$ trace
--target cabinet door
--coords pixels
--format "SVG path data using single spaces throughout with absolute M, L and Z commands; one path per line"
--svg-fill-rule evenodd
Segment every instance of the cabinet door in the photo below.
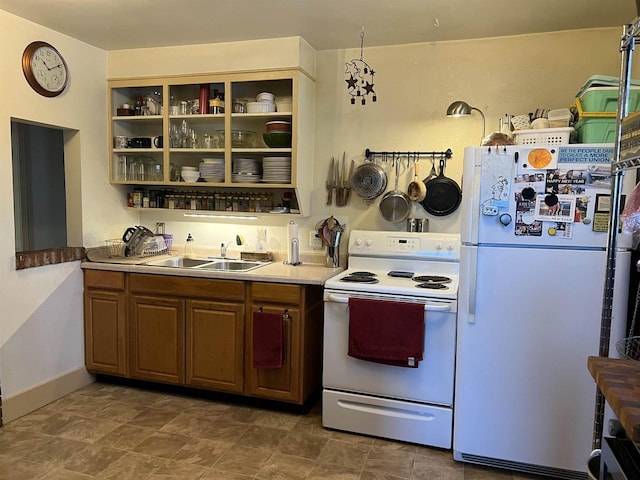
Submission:
M 284 319 L 283 329 L 284 335 L 284 359 L 282 367 L 278 369 L 258 369 L 253 367 L 253 313 L 259 310 L 259 306 L 254 304 L 248 318 L 246 338 L 246 357 L 247 393 L 254 396 L 276 400 L 302 403 L 300 379 L 301 372 L 300 367 L 300 310 L 282 305 L 262 305 L 263 312 L 281 314 L 288 309 L 288 318 Z
M 85 291 L 85 312 L 84 317 L 85 339 L 85 362 L 87 370 L 91 372 L 126 375 L 126 346 L 125 317 L 126 305 L 124 292 L 104 290 L 90 290 Z
M 184 301 L 179 299 L 153 296 L 131 295 L 130 307 L 131 339 L 130 343 L 131 353 L 131 377 L 148 380 L 180 384 L 184 383 L 184 342 L 185 338 Z
M 243 393 L 244 341 L 244 305 L 235 303 L 212 302 L 192 300 L 186 300 L 186 383 L 190 385 L 237 393 Z

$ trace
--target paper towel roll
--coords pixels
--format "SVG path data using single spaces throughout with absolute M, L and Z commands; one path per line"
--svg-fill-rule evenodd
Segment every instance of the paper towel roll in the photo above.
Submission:
M 295 265 L 299 263 L 299 247 L 298 226 L 292 219 L 288 225 L 287 231 L 288 237 L 288 263 Z

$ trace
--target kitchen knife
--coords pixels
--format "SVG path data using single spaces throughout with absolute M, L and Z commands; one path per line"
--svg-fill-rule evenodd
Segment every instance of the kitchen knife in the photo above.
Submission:
M 348 205 L 350 199 L 351 189 L 351 180 L 352 180 L 355 161 L 353 160 L 352 159 L 350 166 L 348 175 L 346 181 L 345 205 Z
M 341 173 L 339 160 L 337 160 L 334 167 L 335 175 L 334 184 L 336 188 L 336 206 L 341 206 L 342 198 L 342 194 Z
M 329 168 L 329 170 L 326 183 L 326 187 L 328 192 L 327 197 L 327 205 L 332 205 L 332 196 L 333 188 L 335 187 L 334 182 L 334 159 L 332 156 Z

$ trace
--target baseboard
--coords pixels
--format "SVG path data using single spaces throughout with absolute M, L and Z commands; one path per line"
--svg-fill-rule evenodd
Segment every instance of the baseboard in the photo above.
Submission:
M 32 412 L 66 395 L 95 381 L 95 377 L 89 373 L 82 367 L 10 397 L 2 398 L 2 418 L 4 425 L 22 416 Z

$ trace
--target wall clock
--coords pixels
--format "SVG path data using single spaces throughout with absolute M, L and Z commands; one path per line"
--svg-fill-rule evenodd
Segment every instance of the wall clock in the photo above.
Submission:
M 61 94 L 64 90 L 67 84 L 68 74 L 67 66 L 61 54 L 51 45 L 42 41 L 36 41 L 31 43 L 25 48 L 22 58 L 22 68 L 26 79 L 30 86 L 39 94 L 48 97 L 54 97 Z

